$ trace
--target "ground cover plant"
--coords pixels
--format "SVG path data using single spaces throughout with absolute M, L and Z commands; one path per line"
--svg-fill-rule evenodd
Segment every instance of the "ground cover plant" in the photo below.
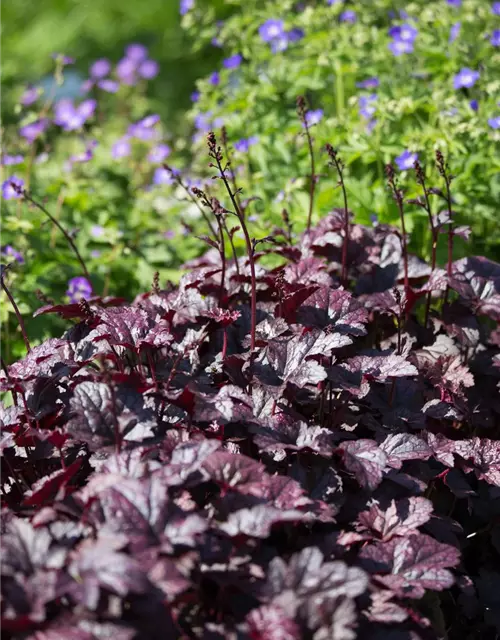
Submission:
M 470 246 L 461 236 L 454 239 L 455 258 L 477 253 L 498 260 L 497 205 L 500 193 L 498 77 L 500 16 L 497 4 L 478 0 L 395 3 L 382 0 L 362 2 L 232 2 L 215 9 L 213 3 L 185 0 L 179 6 L 186 37 L 191 39 L 194 55 L 213 61 L 213 70 L 193 87 L 193 107 L 186 122 L 159 119 L 158 83 L 170 77 L 171 68 L 160 68 L 154 55 L 138 38 L 116 55 L 99 54 L 92 63 L 68 57 L 82 51 L 83 44 L 54 56 L 55 83 L 39 82 L 4 93 L 17 104 L 4 120 L 2 163 L 2 251 L 5 259 L 18 261 L 9 276 L 34 345 L 61 332 L 64 326 L 56 316 L 31 317 L 39 302 L 37 293 L 63 303 L 85 294 L 123 296 L 147 287 L 157 270 L 162 278 L 178 282 L 181 264 L 199 255 L 200 245 L 194 236 L 212 232 L 184 187 L 199 186 L 210 193 L 210 182 L 204 159 L 204 137 L 210 128 L 226 128 L 225 145 L 232 160 L 232 181 L 256 198 L 249 206 L 247 220 L 251 235 L 261 236 L 281 219 L 283 207 L 296 230 L 305 230 L 309 217 L 314 225 L 334 206 L 343 206 L 343 196 L 326 174 L 320 149 L 333 138 L 350 175 L 346 185 L 359 224 L 369 224 L 374 215 L 383 224 L 399 224 L 399 211 L 385 189 L 384 165 L 392 161 L 402 171 L 411 200 L 420 190 L 413 171 L 414 160 L 432 156 L 438 147 L 447 155 L 454 176 L 454 220 L 474 229 Z M 432 262 L 429 215 L 415 203 L 405 208 L 406 229 L 410 234 L 410 248 Z M 1 292 L 2 352 L 7 364 L 21 357 L 24 347 L 12 306 Z M 85 285 L 75 278 L 87 277 L 68 242 L 44 212 L 8 187 L 12 179 L 24 182 L 24 187 L 70 234 L 91 277 Z M 305 93 L 309 105 L 301 120 L 295 112 L 295 97 Z M 245 238 L 238 232 L 232 237 L 238 255 L 245 253 Z M 445 265 L 448 248 L 438 245 L 437 264 Z M 181 173 L 173 176 L 161 166 L 164 160 Z M 311 158 L 305 124 L 315 145 Z M 425 163 L 426 181 L 431 179 L 429 163 Z
M 364 639 L 489 638 L 500 632 L 498 613 L 500 482 L 499 396 L 500 370 L 500 265 L 482 256 L 455 259 L 455 239 L 469 233 L 454 218 L 454 181 L 442 152 L 429 160 L 433 180 L 418 162 L 412 167 L 421 191 L 409 199 L 399 173 L 391 163 L 385 167 L 387 188 L 401 214 L 400 226 L 355 223 L 343 158 L 333 146 L 326 146 L 323 169 L 342 194 L 344 204 L 304 230 L 294 228 L 285 209 L 281 225 L 258 237 L 246 227 L 251 196 L 234 188 L 222 141 L 210 132 L 207 141 L 213 189 L 188 188 L 214 229 L 205 254 L 188 262 L 177 287 L 155 276 L 151 288 L 129 303 L 85 293 L 83 281 L 73 283 L 80 299 L 69 304 L 47 303 L 35 312 L 40 316 L 58 314 L 68 326 L 64 334 L 33 347 L 10 285 L 8 265 L 2 269 L 2 286 L 16 313 L 27 351 L 20 361 L 2 367 L 1 386 L 11 400 L 2 406 L 2 631 L 9 637 L 33 640 L 119 638 Z M 404 231 L 407 206 L 422 207 L 431 230 L 430 264 L 412 253 Z M 240 227 L 247 253 L 233 252 L 232 241 Z M 434 258 L 443 244 L 448 258 L 441 269 Z M 297 99 L 298 118 L 306 119 L 307 103 Z M 12 182 L 7 186 L 26 198 L 24 187 Z

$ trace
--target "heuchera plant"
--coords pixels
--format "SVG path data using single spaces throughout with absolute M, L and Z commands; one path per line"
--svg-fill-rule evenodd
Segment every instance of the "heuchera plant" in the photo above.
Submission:
M 248 236 L 247 253 L 239 256 L 230 249 L 235 227 L 246 229 L 247 200 L 231 184 L 231 168 L 213 132 L 208 139 L 211 169 L 227 191 L 227 207 L 198 187 L 192 195 L 215 224 L 207 254 L 188 263 L 178 288 L 155 279 L 151 290 L 128 304 L 96 296 L 61 305 L 45 304 L 36 315 L 58 314 L 71 323 L 64 335 L 32 348 L 27 338 L 25 358 L 1 369 L 1 386 L 13 401 L 1 409 L 2 501 L 2 629 L 7 637 L 37 640 L 220 638 L 344 640 L 394 638 L 418 639 L 491 637 L 500 631 L 498 608 L 500 536 L 500 394 L 500 265 L 481 257 L 453 260 L 453 239 L 458 232 L 450 206 L 452 182 L 443 154 L 437 154 L 436 187 L 423 182 L 417 207 L 443 201 L 444 212 L 432 218 L 433 229 L 445 232 L 451 258 L 445 268 L 432 267 L 410 253 L 400 230 L 383 224 L 357 225 L 349 209 L 335 209 L 317 225 L 297 234 L 284 211 L 283 226 L 262 239 Z M 407 199 L 394 168 L 387 167 L 388 183 L 403 217 Z M 344 190 L 343 163 L 336 149 L 327 150 Z M 15 306 L 8 270 L 2 273 L 2 284 Z

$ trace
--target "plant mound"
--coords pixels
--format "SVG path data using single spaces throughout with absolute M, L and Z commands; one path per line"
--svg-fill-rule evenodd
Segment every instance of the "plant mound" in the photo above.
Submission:
M 96 298 L 69 305 L 46 305 L 36 313 L 57 313 L 73 323 L 65 334 L 32 348 L 24 359 L 2 369 L 2 389 L 12 392 L 13 405 L 1 408 L 3 501 L 2 622 L 6 637 L 46 640 L 205 638 L 302 639 L 475 638 L 498 627 L 500 524 L 499 366 L 500 266 L 479 256 L 459 260 L 443 271 L 405 253 L 399 230 L 385 225 L 363 226 L 350 222 L 348 243 L 342 241 L 347 212 L 339 209 L 296 239 L 285 230 L 261 250 L 254 241 L 252 259 L 227 260 L 216 247 L 189 263 L 178 287 L 158 285 L 129 304 Z M 219 218 L 225 212 L 211 201 Z

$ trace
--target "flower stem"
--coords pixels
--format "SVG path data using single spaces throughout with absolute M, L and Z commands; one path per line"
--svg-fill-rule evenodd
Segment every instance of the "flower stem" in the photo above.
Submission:
M 347 261 L 349 237 L 349 218 L 347 194 L 343 174 L 344 164 L 338 156 L 337 152 L 330 144 L 326 144 L 326 149 L 331 159 L 330 166 L 334 166 L 337 171 L 339 178 L 339 183 L 342 190 L 344 202 L 344 235 L 342 249 L 342 259 L 341 282 L 345 287 L 347 284 Z
M 310 133 L 310 129 L 306 115 L 306 103 L 303 96 L 299 96 L 297 99 L 297 112 L 305 129 L 308 145 L 310 160 L 311 171 L 309 195 L 309 208 L 307 222 L 307 231 L 309 231 L 311 226 L 312 215 L 314 202 L 316 182 L 315 163 L 314 153 L 311 134 Z
M 215 134 L 211 131 L 208 136 L 209 155 L 215 160 L 217 169 L 226 189 L 238 219 L 241 225 L 245 240 L 249 262 L 251 277 L 251 319 L 250 342 L 250 366 L 253 361 L 255 346 L 257 305 L 256 288 L 256 277 L 254 255 L 254 250 L 243 215 L 229 184 L 222 162 L 223 157 L 221 152 L 221 148 L 217 146 Z
M 4 278 L 4 273 L 2 273 L 1 278 L 1 284 L 2 288 L 6 294 L 14 310 L 23 338 L 28 354 L 31 350 L 31 348 L 26 329 L 23 318 L 15 301 L 13 297 L 5 283 Z
M 90 275 L 84 262 L 73 240 L 69 234 L 55 217 L 42 205 L 32 198 L 26 190 L 22 189 L 19 191 L 23 197 L 46 215 L 57 227 L 65 237 L 68 243 L 75 254 L 81 266 L 86 279 L 91 283 Z

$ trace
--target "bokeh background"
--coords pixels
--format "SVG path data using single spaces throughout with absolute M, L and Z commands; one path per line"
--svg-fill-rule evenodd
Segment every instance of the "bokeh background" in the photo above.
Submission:
M 155 108 L 164 121 L 182 127 L 182 113 L 190 104 L 189 96 L 194 87 L 195 80 L 214 68 L 223 54 L 215 47 L 205 47 L 196 51 L 185 32 L 180 27 L 179 0 L 149 0 L 145 3 L 134 0 L 14 0 L 2 4 L 2 112 L 4 125 L 14 118 L 14 105 L 22 90 L 22 84 L 31 81 L 40 83 L 40 78 L 46 76 L 49 83 L 53 69 L 52 53 L 63 53 L 75 58 L 75 64 L 66 74 L 66 90 L 77 87 L 86 75 L 91 61 L 103 57 L 116 61 L 123 55 L 124 47 L 132 42 L 139 42 L 147 46 L 151 57 L 160 64 L 161 72 L 151 84 L 150 94 L 156 102 Z M 226 17 L 232 8 L 221 0 L 209 0 L 210 7 L 221 20 Z

